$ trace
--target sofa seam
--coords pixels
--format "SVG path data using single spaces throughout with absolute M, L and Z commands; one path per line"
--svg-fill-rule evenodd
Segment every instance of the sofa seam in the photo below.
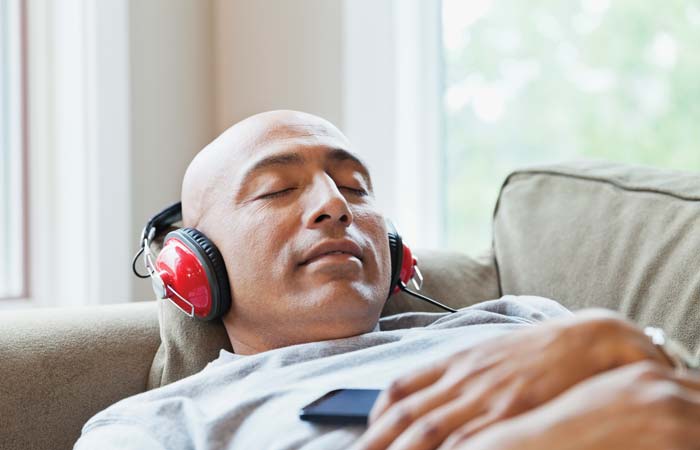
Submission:
M 509 182 L 512 177 L 523 174 L 540 175 L 550 175 L 565 178 L 570 178 L 597 182 L 611 185 L 625 191 L 645 193 L 651 193 L 669 196 L 680 200 L 700 202 L 700 196 L 695 196 L 691 197 L 652 188 L 631 187 L 620 182 L 596 176 L 572 174 L 551 170 L 519 170 L 511 173 L 501 187 L 501 191 Z
M 650 193 L 668 196 L 679 200 L 695 202 L 700 202 L 700 197 L 690 197 L 656 189 L 648 188 L 637 188 L 625 185 L 617 181 L 595 176 L 566 173 L 554 170 L 538 169 L 515 170 L 507 176 L 501 185 L 496 203 L 493 210 L 491 227 L 492 235 L 491 243 L 493 251 L 499 296 L 503 297 L 503 289 L 497 250 L 496 247 L 496 221 L 505 187 L 512 182 L 512 178 L 519 175 L 549 175 L 559 177 L 596 182 L 610 185 L 624 191 L 643 193 Z

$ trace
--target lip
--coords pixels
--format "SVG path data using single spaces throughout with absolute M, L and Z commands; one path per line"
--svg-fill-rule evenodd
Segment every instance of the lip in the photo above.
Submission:
M 306 265 L 324 255 L 334 252 L 339 252 L 353 256 L 362 261 L 362 250 L 358 244 L 350 240 L 333 240 L 329 241 L 325 241 L 315 246 L 308 252 L 304 255 L 303 260 L 299 265 Z

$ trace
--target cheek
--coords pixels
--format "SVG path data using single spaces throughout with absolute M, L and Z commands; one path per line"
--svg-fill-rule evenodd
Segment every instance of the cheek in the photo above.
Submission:
M 374 282 L 378 288 L 377 291 L 379 295 L 385 295 L 388 293 L 391 279 L 391 257 L 390 255 L 388 239 L 385 234 L 381 233 L 376 236 L 375 244 L 376 248 L 377 268 L 376 280 Z
M 260 290 L 262 285 L 267 289 L 271 288 L 274 280 L 278 278 L 276 272 L 281 271 L 286 260 L 286 247 L 282 244 L 288 241 L 284 225 L 277 221 L 255 220 L 239 221 L 233 226 L 229 228 L 230 232 L 225 238 L 226 246 L 223 255 L 229 275 L 229 279 L 236 292 L 240 293 Z
M 361 210 L 354 213 L 356 222 L 360 228 L 364 230 L 373 247 L 378 276 L 387 280 L 387 290 L 391 271 L 391 266 L 390 255 L 387 231 L 383 217 L 375 211 L 365 211 Z
M 252 272 L 256 272 L 259 266 L 270 263 L 270 256 L 267 247 L 270 243 L 268 240 L 260 239 L 261 235 L 266 234 L 267 230 L 256 228 L 248 229 L 242 228 L 238 228 L 234 236 L 230 239 L 228 248 L 224 257 L 227 261 L 227 264 L 238 273 Z
M 391 274 L 391 258 L 389 248 L 388 238 L 386 236 L 382 236 L 385 237 L 380 246 L 378 253 L 380 258 L 378 262 L 382 279 L 385 283 L 385 287 L 388 292 L 390 282 Z

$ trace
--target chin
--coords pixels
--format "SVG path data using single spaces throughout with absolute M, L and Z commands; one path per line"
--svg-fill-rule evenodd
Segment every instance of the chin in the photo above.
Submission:
M 378 295 L 376 291 L 366 286 L 357 286 L 357 284 L 339 283 L 328 283 L 315 292 L 311 307 L 316 308 L 320 321 L 338 330 L 343 329 L 343 333 L 352 332 L 352 336 L 372 330 L 379 318 L 384 302 Z

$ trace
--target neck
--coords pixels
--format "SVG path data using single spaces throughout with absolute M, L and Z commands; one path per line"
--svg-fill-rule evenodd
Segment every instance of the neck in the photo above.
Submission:
M 254 337 L 240 336 L 240 327 L 237 331 L 239 332 L 234 332 L 232 325 L 224 321 L 224 324 L 233 349 L 234 353 L 241 355 L 253 355 L 268 350 L 268 348 L 266 348 L 254 339 Z
M 253 355 L 259 353 L 265 350 L 260 350 L 248 345 L 245 343 L 235 339 L 236 338 L 230 338 L 231 342 L 234 353 L 240 355 Z
M 329 330 L 325 329 L 321 330 L 312 330 L 307 327 L 303 336 L 297 336 L 293 338 L 282 339 L 278 330 L 268 333 L 258 325 L 254 331 L 240 323 L 234 325 L 231 320 L 224 318 L 223 322 L 233 349 L 235 354 L 244 355 L 251 355 L 286 346 L 311 342 L 315 342 L 332 339 L 346 338 L 359 335 L 370 332 L 375 332 L 380 331 L 378 322 L 376 322 L 367 329 L 343 329 L 337 326 Z M 346 321 L 345 326 L 349 323 Z

